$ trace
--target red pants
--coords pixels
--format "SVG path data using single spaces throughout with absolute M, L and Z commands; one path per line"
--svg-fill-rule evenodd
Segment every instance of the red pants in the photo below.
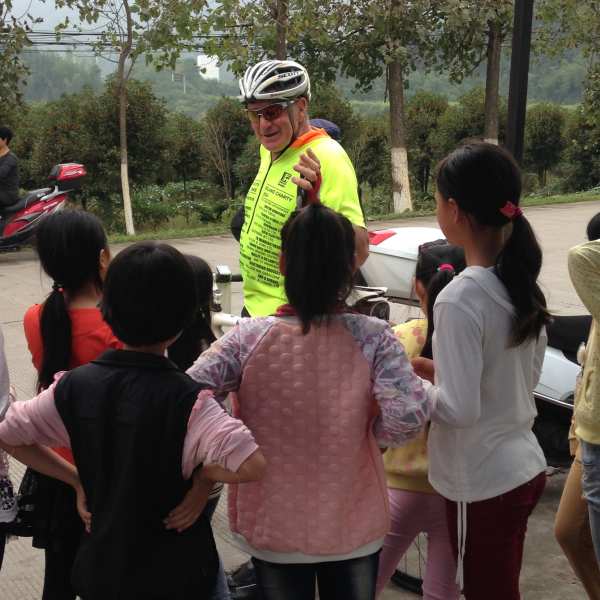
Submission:
M 546 478 L 545 473 L 541 473 L 533 479 L 517 488 L 499 496 L 486 500 L 467 504 L 466 535 L 466 544 L 464 560 L 464 594 L 467 600 L 520 600 L 519 582 L 527 520 L 538 502 L 545 486 Z M 447 518 L 454 555 L 458 557 L 457 511 L 457 503 L 446 499 Z

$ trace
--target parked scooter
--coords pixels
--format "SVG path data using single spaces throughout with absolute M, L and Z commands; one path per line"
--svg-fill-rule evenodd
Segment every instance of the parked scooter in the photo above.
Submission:
M 57 164 L 51 171 L 48 179 L 53 182 L 53 186 L 30 191 L 22 198 L 12 206 L 4 207 L 0 212 L 0 251 L 18 250 L 22 246 L 31 240 L 43 219 L 50 214 L 62 210 L 66 204 L 70 192 L 80 189 L 82 180 L 86 173 L 85 167 L 81 164 L 75 163 Z

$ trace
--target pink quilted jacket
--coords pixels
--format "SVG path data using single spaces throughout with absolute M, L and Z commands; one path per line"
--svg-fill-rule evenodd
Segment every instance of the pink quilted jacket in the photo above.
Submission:
M 261 481 L 229 486 L 229 512 L 231 530 L 242 535 L 252 547 L 283 553 L 296 552 L 312 555 L 345 554 L 384 536 L 389 528 L 386 482 L 378 444 L 395 447 L 417 434 L 428 420 L 430 408 L 420 380 L 414 374 L 401 346 L 385 323 L 360 315 L 345 314 L 334 317 L 329 326 L 315 327 L 305 336 L 294 318 L 271 317 L 243 320 L 238 327 L 213 345 L 188 372 L 195 379 L 214 389 L 218 395 L 237 390 L 236 414 L 250 428 L 268 463 L 267 474 Z

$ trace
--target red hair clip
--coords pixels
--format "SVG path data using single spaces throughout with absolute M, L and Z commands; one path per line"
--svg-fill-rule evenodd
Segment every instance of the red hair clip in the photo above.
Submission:
M 455 270 L 454 266 L 452 264 L 448 263 L 443 263 L 438 266 L 437 271 L 450 271 L 454 272 Z
M 519 206 L 509 201 L 507 201 L 505 205 L 501 209 L 500 207 L 500 212 L 508 219 L 512 220 L 524 214 Z

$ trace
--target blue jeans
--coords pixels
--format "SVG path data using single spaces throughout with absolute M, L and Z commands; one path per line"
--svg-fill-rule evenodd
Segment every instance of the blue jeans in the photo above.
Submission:
M 252 560 L 255 566 L 260 600 L 315 600 L 315 580 L 318 585 L 320 600 L 374 600 L 379 558 L 379 551 L 369 556 L 348 560 L 306 564 L 280 564 L 267 562 L 254 558 Z
M 209 600 L 231 600 L 229 589 L 226 576 L 221 558 L 219 557 L 219 565 L 216 583 L 214 590 Z M 204 509 L 203 514 L 211 521 L 218 504 L 220 497 L 208 501 Z
M 597 560 L 600 562 L 600 445 L 588 443 L 580 440 L 581 450 L 581 460 L 583 469 L 582 484 L 583 495 L 587 502 L 589 515 L 591 534 Z

